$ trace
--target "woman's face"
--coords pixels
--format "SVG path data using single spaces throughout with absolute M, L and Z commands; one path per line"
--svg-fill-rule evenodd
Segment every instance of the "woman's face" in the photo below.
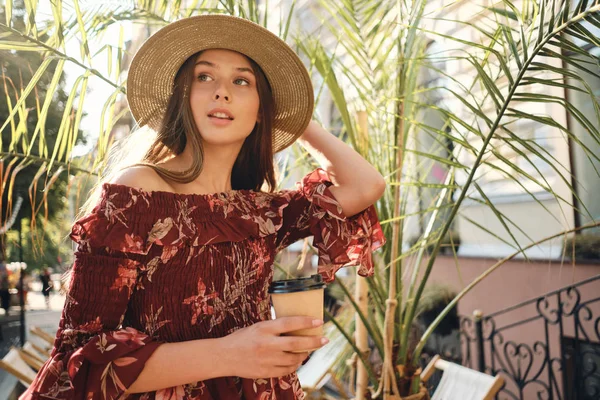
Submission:
M 255 77 L 248 59 L 240 53 L 223 49 L 210 49 L 204 51 L 196 58 L 190 94 L 190 104 L 194 120 L 203 140 L 206 144 L 223 145 L 238 143 L 240 147 L 253 130 L 259 118 L 259 99 Z M 222 109 L 231 116 L 225 119 L 212 115 L 214 109 Z

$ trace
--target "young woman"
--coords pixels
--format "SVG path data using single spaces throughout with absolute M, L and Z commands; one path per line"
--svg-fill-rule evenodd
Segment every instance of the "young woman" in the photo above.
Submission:
M 86 212 L 74 223 L 70 237 L 78 244 L 66 302 L 52 354 L 22 399 L 300 399 L 304 396 L 295 372 L 309 353 L 291 353 L 320 347 L 328 340 L 320 337 L 281 336 L 287 332 L 323 324 L 308 317 L 291 317 L 271 320 L 268 288 L 273 276 L 273 262 L 277 253 L 297 240 L 314 235 L 313 243 L 319 254 L 319 273 L 330 283 L 337 269 L 356 264 L 364 277 L 373 273 L 372 252 L 386 243 L 373 204 L 386 189 L 382 176 L 353 150 L 312 121 L 313 91 L 307 71 L 295 53 L 282 41 L 267 30 L 244 19 L 219 15 L 204 15 L 173 22 L 149 38 L 137 52 L 130 67 L 127 87 L 130 110 L 140 126 L 148 126 L 157 135 L 139 163 L 110 173 L 100 180 L 97 197 L 91 196 Z M 295 189 L 276 192 L 273 155 L 297 140 L 324 166 L 305 176 Z M 115 150 L 123 154 L 134 151 L 136 146 L 122 145 Z

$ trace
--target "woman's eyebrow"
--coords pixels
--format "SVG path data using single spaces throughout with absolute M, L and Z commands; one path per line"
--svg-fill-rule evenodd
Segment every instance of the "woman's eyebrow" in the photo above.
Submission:
M 217 69 L 221 68 L 214 63 L 207 61 L 202 60 L 195 63 L 197 64 L 194 65 L 204 65 Z M 254 73 L 252 69 L 244 67 L 237 67 L 236 70 L 240 72 L 248 72 L 254 75 Z

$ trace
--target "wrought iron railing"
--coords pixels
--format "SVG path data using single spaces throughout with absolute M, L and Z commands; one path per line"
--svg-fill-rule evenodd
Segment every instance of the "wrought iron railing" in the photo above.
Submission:
M 500 374 L 505 380 L 505 385 L 497 396 L 499 400 L 527 399 L 562 400 L 600 400 L 600 275 L 599 275 L 488 315 L 475 312 L 473 317 L 461 317 L 460 330 L 454 332 L 453 336 L 442 339 L 434 336 L 428 345 L 424 360 L 435 353 L 445 358 L 492 375 Z M 434 377 L 431 389 L 435 389 L 436 381 Z

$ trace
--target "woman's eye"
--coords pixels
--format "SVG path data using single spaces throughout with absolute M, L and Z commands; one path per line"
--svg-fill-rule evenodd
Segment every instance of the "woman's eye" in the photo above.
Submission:
M 237 79 L 233 81 L 235 82 L 239 82 L 237 81 L 245 82 L 245 85 L 242 86 L 250 85 L 250 83 L 248 80 L 240 78 Z M 204 74 L 200 74 L 197 79 L 200 81 L 205 81 L 207 80 L 203 79 L 204 77 L 209 78 L 210 78 L 208 75 Z

